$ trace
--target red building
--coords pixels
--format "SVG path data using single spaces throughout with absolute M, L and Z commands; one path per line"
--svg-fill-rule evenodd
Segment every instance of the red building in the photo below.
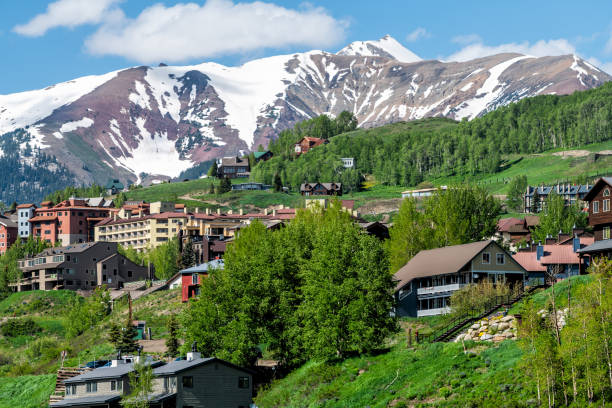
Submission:
M 328 142 L 326 140 L 314 137 L 303 137 L 299 142 L 294 145 L 294 150 L 296 155 L 305 154 L 311 149 L 321 145 Z
M 94 241 L 94 226 L 100 221 L 108 217 L 111 209 L 113 205 L 112 201 L 101 198 L 86 199 L 72 198 L 53 206 L 50 201 L 41 202 L 41 207 L 34 211 L 34 215 L 29 221 L 32 227 L 32 233 L 34 237 L 38 237 L 53 244 L 60 242 L 64 245 L 77 243 Z
M 183 303 L 194 297 L 199 295 L 199 291 L 202 280 L 208 276 L 210 269 L 224 269 L 224 263 L 222 259 L 218 259 L 206 263 L 182 270 L 173 277 L 169 279 L 170 287 L 174 287 L 175 286 L 171 283 L 177 280 L 180 274 L 181 292 L 181 296 Z
M 18 224 L 6 217 L 2 215 L 0 217 L 0 254 L 4 254 L 8 249 L 16 240 L 18 236 Z

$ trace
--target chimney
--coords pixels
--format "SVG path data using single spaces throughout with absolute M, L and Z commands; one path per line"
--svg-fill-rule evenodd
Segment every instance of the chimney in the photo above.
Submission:
M 118 367 L 118 366 L 126 364 L 125 360 L 121 358 L 117 358 L 119 359 L 115 359 L 111 360 L 111 367 Z
M 574 235 L 573 242 L 573 252 L 577 253 L 576 252 L 581 248 L 580 242 L 580 238 L 576 235 Z
M 231 209 L 227 211 L 228 216 L 229 215 L 232 215 L 233 213 L 233 209 L 232 211 Z
M 210 215 L 210 208 L 206 208 L 205 211 L 205 213 L 206 215 Z
M 549 235 L 548 235 L 545 240 L 545 245 L 551 245 L 556 243 L 556 239 Z
M 560 229 L 559 231 L 557 241 L 559 243 L 566 240 L 572 236 L 569 234 L 564 234 Z
M 273 209 L 272 212 L 272 216 L 275 217 L 276 217 L 276 209 Z
M 220 207 L 218 208 L 217 209 L 217 215 L 221 215 L 221 211 Z
M 196 207 L 195 209 L 195 213 L 198 214 L 199 214 L 199 207 Z
M 185 214 L 189 213 L 188 212 L 186 205 L 183 209 L 183 213 Z
M 539 262 L 544 253 L 544 249 L 540 241 L 539 243 L 538 241 L 538 245 L 536 249 L 536 258 Z
M 240 216 L 244 215 L 244 211 L 241 207 L 240 209 L 239 211 L 239 215 L 242 215 Z
M 268 210 L 266 207 L 264 210 L 264 215 L 268 216 L 266 215 L 268 215 Z
M 201 358 L 201 352 L 191 351 L 186 353 L 186 360 L 188 361 L 192 361 Z
M 117 221 L 117 212 L 114 212 L 113 216 L 113 220 L 116 221 Z

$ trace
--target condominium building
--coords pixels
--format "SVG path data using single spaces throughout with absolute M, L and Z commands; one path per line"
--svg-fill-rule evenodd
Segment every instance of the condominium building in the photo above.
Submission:
M 148 248 L 153 248 L 164 243 L 177 236 L 182 225 L 186 225 L 188 220 L 191 216 L 185 212 L 162 212 L 162 213 L 136 217 L 129 216 L 125 219 L 121 219 L 117 217 L 104 219 L 95 226 L 94 240 L 102 242 L 116 242 L 125 247 L 130 246 L 139 251 L 142 251 Z
M 34 212 L 36 208 L 35 204 L 28 203 L 26 204 L 21 204 L 16 207 L 18 219 L 18 234 L 19 238 L 23 239 L 27 239 L 30 235 L 32 231 L 31 227 L 30 218 L 34 217 Z

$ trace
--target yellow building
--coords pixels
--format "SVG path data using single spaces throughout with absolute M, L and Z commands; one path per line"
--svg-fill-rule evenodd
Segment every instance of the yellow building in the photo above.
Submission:
M 135 249 L 139 251 L 149 248 L 153 248 L 168 241 L 173 238 L 178 236 L 179 231 L 182 227 L 187 224 L 191 215 L 183 212 L 163 212 L 161 213 L 138 217 L 127 217 L 123 219 L 117 217 L 113 219 L 110 218 L 102 221 L 95 226 L 95 241 L 108 242 L 116 242 L 125 247 L 131 246 Z

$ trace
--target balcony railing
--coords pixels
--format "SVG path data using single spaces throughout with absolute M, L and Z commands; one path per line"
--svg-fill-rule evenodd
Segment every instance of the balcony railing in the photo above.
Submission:
M 465 286 L 467 284 L 455 283 L 456 284 L 442 285 L 429 287 L 419 288 L 417 290 L 417 295 L 424 295 L 437 293 L 446 292 L 456 291 Z
M 447 314 L 451 311 L 450 307 L 443 307 L 441 308 L 430 309 L 424 310 L 418 310 L 417 313 L 417 317 L 432 316 L 436 315 Z

